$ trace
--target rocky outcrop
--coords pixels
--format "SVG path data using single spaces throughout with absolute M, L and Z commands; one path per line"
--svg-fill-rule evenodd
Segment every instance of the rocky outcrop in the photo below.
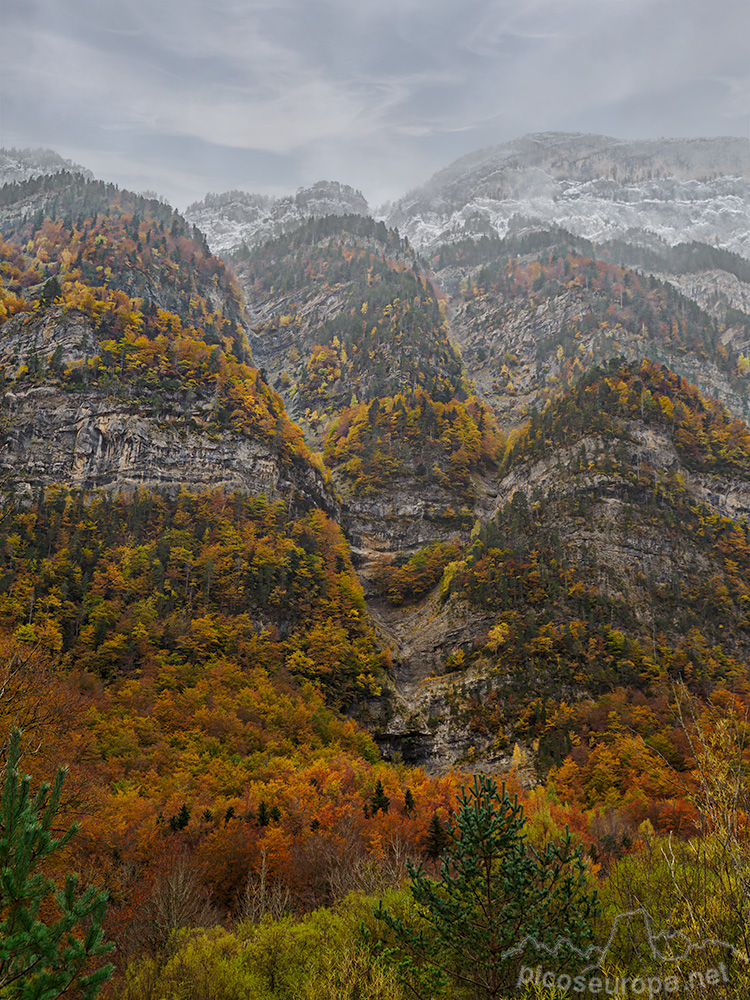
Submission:
M 65 172 L 79 175 L 93 180 L 92 172 L 51 150 L 42 148 L 30 149 L 14 149 L 0 149 L 0 185 L 22 182 L 43 175 Z
M 370 214 L 369 206 L 362 194 L 349 186 L 331 181 L 321 181 L 308 188 L 302 188 L 294 195 L 276 198 L 239 191 L 207 195 L 203 201 L 189 206 L 184 214 L 187 220 L 198 227 L 205 234 L 212 251 L 217 254 L 231 253 L 243 245 L 252 248 L 298 227 L 308 219 L 332 215 L 356 214 L 366 216 Z
M 218 430 L 212 421 L 214 401 L 199 394 L 165 393 L 159 399 L 132 397 L 123 385 L 109 390 L 95 384 L 87 385 L 88 362 L 99 350 L 91 319 L 78 311 L 65 314 L 57 306 L 44 313 L 17 315 L 3 326 L 0 338 L 0 367 L 16 382 L 3 396 L 0 407 L 0 468 L 23 492 L 39 485 L 62 483 L 88 489 L 133 490 L 137 488 L 157 488 L 169 491 L 222 489 L 274 495 L 298 492 L 306 503 L 337 515 L 339 508 L 332 489 L 319 471 L 301 459 L 296 463 L 282 462 L 272 443 L 228 430 Z M 78 387 L 56 376 L 66 371 L 78 372 Z M 35 384 L 45 372 L 50 376 L 41 384 Z
M 502 236 L 524 219 L 533 228 L 559 227 L 596 242 L 618 239 L 647 243 L 655 237 L 669 244 L 698 240 L 750 257 L 750 162 L 747 139 L 734 138 L 637 141 L 622 141 L 611 137 L 563 133 L 545 133 L 526 137 L 498 147 L 482 150 L 460 159 L 390 207 L 384 219 L 424 252 L 444 242 L 490 232 Z
M 25 365 L 26 369 L 42 370 L 52 364 L 60 367 L 84 364 L 97 353 L 97 340 L 90 317 L 82 313 L 75 311 L 64 314 L 60 308 L 53 307 L 44 313 L 32 314 L 22 313 L 13 317 L 3 325 L 0 335 L 0 369 L 8 380 L 18 377 Z
M 65 483 L 74 487 L 130 491 L 141 488 L 162 489 L 172 493 L 220 489 L 272 495 L 299 492 L 308 504 L 336 513 L 338 507 L 321 475 L 308 465 L 284 466 L 272 448 L 257 440 L 229 432 L 217 433 L 202 426 L 206 415 L 200 404 L 183 416 L 145 416 L 140 406 L 120 401 L 100 390 L 68 391 L 52 386 L 36 386 L 5 394 L 1 403 L 0 468 L 22 492 L 40 485 Z
M 750 316 L 750 283 L 740 280 L 736 275 L 717 269 L 711 269 L 692 273 L 678 274 L 667 272 L 661 274 L 655 273 L 656 277 L 669 282 L 680 290 L 683 295 L 692 300 L 721 323 L 725 321 L 728 310 L 734 309 Z M 737 347 L 747 346 L 744 332 L 734 331 L 730 329 L 724 342 L 736 342 Z
M 333 473 L 341 500 L 341 521 L 351 548 L 367 596 L 377 592 L 371 585 L 373 575 L 383 563 L 388 563 L 396 556 L 405 557 L 434 542 L 467 542 L 476 523 L 488 519 L 496 503 L 497 483 L 493 475 L 473 475 L 474 497 L 462 499 L 447 486 L 440 486 L 428 477 L 405 476 L 394 481 L 389 489 L 381 488 L 361 495 L 353 494 L 343 476 Z

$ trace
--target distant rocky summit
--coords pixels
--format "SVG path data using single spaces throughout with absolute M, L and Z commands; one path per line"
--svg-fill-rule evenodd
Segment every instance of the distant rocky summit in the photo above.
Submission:
M 12 148 L 0 150 L 0 186 L 11 183 L 23 182 L 42 175 L 59 173 L 64 171 L 79 174 L 90 180 L 94 177 L 92 172 L 68 159 L 64 158 L 52 150 L 40 148 L 34 149 L 18 149 Z
M 668 139 L 633 141 L 574 133 L 547 133 L 531 135 L 463 157 L 388 208 L 384 220 L 422 250 L 472 235 L 491 234 L 500 236 L 554 226 L 596 242 L 619 239 L 642 244 L 699 241 L 750 257 L 750 141 L 740 138 Z
M 305 220 L 332 215 L 371 215 L 370 209 L 362 193 L 347 185 L 329 181 L 321 181 L 308 188 L 302 188 L 295 194 L 278 199 L 237 190 L 221 194 L 209 194 L 203 201 L 190 205 L 184 214 L 185 218 L 204 232 L 213 252 L 221 254 L 235 250 L 243 244 L 251 248 L 299 227 Z

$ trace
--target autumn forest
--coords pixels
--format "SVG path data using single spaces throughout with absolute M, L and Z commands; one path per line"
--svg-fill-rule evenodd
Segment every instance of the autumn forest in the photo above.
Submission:
M 510 954 L 521 940 L 604 944 L 619 914 L 647 910 L 653 929 L 711 945 L 694 955 L 648 957 L 648 976 L 701 996 L 740 996 L 750 983 L 749 713 L 750 709 L 750 430 L 747 423 L 750 315 L 706 310 L 669 283 L 641 250 L 594 246 L 561 231 L 455 240 L 425 261 L 393 229 L 356 215 L 315 219 L 262 245 L 216 257 L 200 232 L 163 203 L 63 172 L 0 188 L 0 356 L 2 367 L 0 491 L 0 862 L 4 867 L 0 923 L 0 998 L 99 997 L 103 1000 L 263 1000 L 560 997 L 572 992 L 580 953 Z M 49 831 L 76 833 L 40 850 L 39 874 L 50 890 L 25 914 L 14 883 L 16 776 L 29 775 L 32 794 L 62 766 L 67 767 Z M 15 970 L 87 887 L 102 901 L 65 931 L 75 942 Z M 615 939 L 598 963 L 601 982 L 645 976 L 643 928 L 637 942 Z M 690 376 L 711 361 L 726 393 L 701 391 Z M 520 972 L 543 961 L 556 970 L 549 982 Z M 494 843 L 484 876 L 469 862 Z M 680 267 L 696 267 L 698 250 L 681 249 Z M 54 891 L 75 874 L 69 903 Z M 479 884 L 501 894 L 486 909 Z

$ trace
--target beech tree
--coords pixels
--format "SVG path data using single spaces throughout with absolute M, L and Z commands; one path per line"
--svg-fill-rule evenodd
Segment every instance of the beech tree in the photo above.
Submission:
M 75 825 L 57 839 L 52 834 L 52 824 L 58 809 L 66 770 L 60 767 L 53 785 L 43 784 L 33 797 L 30 790 L 30 777 L 19 772 L 20 750 L 20 731 L 16 727 L 11 731 L 5 780 L 0 797 L 0 996 L 5 1000 L 54 1000 L 75 983 L 80 1000 L 91 1000 L 113 972 L 110 964 L 88 973 L 90 961 L 107 953 L 112 947 L 103 942 L 102 923 L 108 895 L 90 886 L 78 895 L 75 875 L 69 874 L 61 890 L 41 870 L 48 858 L 63 848 L 78 830 Z
M 412 924 L 379 906 L 376 915 L 391 932 L 382 943 L 398 965 L 402 978 L 415 995 L 426 999 L 451 986 L 454 995 L 498 1000 L 516 985 L 522 964 L 542 957 L 546 967 L 562 970 L 576 957 L 572 947 L 583 953 L 593 938 L 591 921 L 598 911 L 597 894 L 587 886 L 581 848 L 573 848 L 569 831 L 559 844 L 550 843 L 538 851 L 525 843 L 523 807 L 489 776 L 476 775 L 473 787 L 459 792 L 456 826 L 448 825 L 449 841 L 445 849 L 438 879 L 430 878 L 420 866 L 406 862 L 418 918 Z M 540 956 L 535 945 L 545 949 Z

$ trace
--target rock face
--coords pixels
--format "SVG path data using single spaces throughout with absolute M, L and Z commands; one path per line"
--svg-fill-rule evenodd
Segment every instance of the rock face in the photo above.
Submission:
M 504 237 L 512 225 L 535 228 L 557 226 L 596 242 L 618 239 L 647 243 L 656 237 L 669 244 L 693 240 L 714 244 L 750 258 L 750 142 L 737 138 L 625 142 L 608 137 L 561 133 L 536 134 L 464 157 L 397 202 L 387 211 L 386 221 L 422 251 L 471 234 L 494 233 Z
M 285 467 L 275 452 L 258 441 L 228 432 L 219 434 L 205 432 L 200 406 L 183 418 L 144 415 L 140 406 L 124 403 L 97 390 L 70 392 L 44 385 L 5 395 L 2 400 L 0 469 L 11 476 L 22 493 L 37 485 L 66 483 L 78 488 L 132 492 L 136 489 L 160 489 L 176 495 L 182 488 L 197 492 L 219 489 L 272 496 L 298 492 L 309 506 L 319 506 L 335 515 L 338 507 L 320 475 L 309 467 Z
M 487 519 L 497 496 L 497 484 L 488 477 L 474 476 L 475 496 L 462 502 L 449 488 L 414 477 L 402 477 L 389 489 L 379 489 L 374 496 L 357 496 L 347 489 L 346 480 L 334 476 L 342 502 L 341 521 L 352 550 L 353 558 L 368 598 L 379 592 L 373 585 L 373 579 L 379 568 L 396 556 L 403 558 L 435 542 L 452 542 L 467 543 L 477 519 Z
M 656 514 L 650 496 L 657 483 L 678 483 L 684 502 L 702 511 L 701 517 L 746 518 L 750 512 L 750 480 L 738 476 L 699 474 L 685 468 L 667 431 L 636 421 L 623 422 L 621 439 L 586 436 L 567 447 L 552 449 L 548 458 L 523 463 L 502 477 L 494 508 L 484 520 L 490 522 L 520 493 L 532 504 L 534 497 L 545 497 L 547 516 L 561 542 L 572 588 L 611 608 L 609 628 L 640 635 L 663 647 L 679 642 L 690 620 L 743 660 L 750 652 L 750 644 L 742 627 L 730 636 L 724 625 L 691 616 L 687 595 L 697 580 L 719 581 L 724 570 L 724 554 L 708 545 L 680 521 L 677 505 L 663 498 Z M 496 612 L 467 600 L 466 594 L 441 585 L 421 602 L 400 609 L 372 599 L 368 605 L 383 642 L 392 648 L 396 689 L 391 715 L 375 723 L 378 740 L 385 755 L 396 753 L 432 772 L 446 770 L 457 763 L 488 768 L 509 768 L 513 751 L 518 708 L 510 711 L 503 726 L 487 731 L 477 719 L 489 697 L 510 705 L 541 683 L 551 683 L 540 660 L 524 654 L 519 676 L 501 651 L 488 644 L 488 632 L 498 620 Z M 569 702 L 588 697 L 592 676 L 558 679 L 554 698 Z M 685 621 L 668 609 L 676 590 L 685 589 Z M 612 456 L 618 452 L 619 470 L 606 472 L 595 456 Z M 559 623 L 567 619 L 563 600 L 558 600 L 549 620 Z M 523 612 L 537 615 L 540 609 L 533 601 Z M 542 652 L 546 639 L 536 639 L 530 646 Z M 649 486 L 637 470 L 648 469 Z
M 685 644 L 699 626 L 722 656 L 750 656 L 750 619 L 740 606 L 748 590 L 735 571 L 747 550 L 735 537 L 710 535 L 723 516 L 739 524 L 750 515 L 750 484 L 735 453 L 739 422 L 702 426 L 707 401 L 691 403 L 696 451 L 716 431 L 728 442 L 721 476 L 680 458 L 673 403 L 656 375 L 653 395 L 618 382 L 619 409 L 609 425 L 574 400 L 590 369 L 615 357 L 656 359 L 741 414 L 747 413 L 750 334 L 748 261 L 709 246 L 668 252 L 702 257 L 699 266 L 649 279 L 668 242 L 701 236 L 748 255 L 748 177 L 741 140 L 639 144 L 586 136 L 535 136 L 461 161 L 395 207 L 390 217 L 425 248 L 449 240 L 426 264 L 396 231 L 370 219 L 360 193 L 326 182 L 277 202 L 249 195 L 210 196 L 188 213 L 219 250 L 283 235 L 234 259 L 247 306 L 222 262 L 206 258 L 201 237 L 160 204 L 130 206 L 59 269 L 17 270 L 16 286 L 28 299 L 2 326 L 0 365 L 10 386 L 0 404 L 0 475 L 26 496 L 40 486 L 64 483 L 82 489 L 241 490 L 327 511 L 343 529 L 364 588 L 370 619 L 393 661 L 391 696 L 364 706 L 383 750 L 436 771 L 461 763 L 508 767 L 532 699 L 568 704 L 641 679 L 649 672 L 636 647 Z M 0 213 L 0 229 L 19 225 L 18 255 L 25 252 L 33 218 L 56 203 L 61 177 L 32 182 L 51 187 Z M 74 269 L 107 300 L 111 289 L 132 300 L 122 315 L 87 313 L 70 294 Z M 620 237 L 640 243 L 638 259 L 605 257 L 553 224 L 594 239 Z M 298 422 L 313 449 L 324 448 L 329 474 L 307 451 L 287 412 Z M 548 412 L 570 418 L 571 440 L 543 423 Z M 608 674 L 597 666 L 621 640 L 627 647 Z M 547 429 L 523 452 L 525 423 Z M 151 316 L 155 363 L 139 333 Z M 76 218 L 83 200 L 72 193 L 64 208 Z M 148 213 L 149 227 L 137 228 L 129 213 Z M 247 366 L 246 333 L 259 369 Z M 221 377 L 220 351 L 235 352 Z M 174 310 L 174 317 L 156 326 L 160 308 Z M 389 584 L 403 568 L 403 593 Z M 615 366 L 596 378 L 616 383 Z M 229 388 L 221 381 L 244 365 Z M 195 337 L 178 337 L 194 321 Z
M 295 195 L 276 199 L 240 191 L 207 195 L 204 201 L 190 205 L 184 214 L 186 219 L 204 232 L 213 253 L 226 254 L 236 250 L 243 244 L 250 248 L 260 245 L 266 241 L 297 228 L 308 219 L 332 215 L 370 215 L 370 209 L 361 192 L 337 182 L 321 181 L 309 188 L 300 189 Z
M 467 373 L 482 395 L 499 415 L 505 427 L 517 426 L 526 418 L 532 406 L 542 407 L 549 394 L 559 389 L 567 356 L 557 358 L 564 330 L 574 328 L 589 307 L 576 292 L 564 292 L 559 295 L 513 302 L 498 294 L 481 294 L 469 299 L 457 294 L 451 298 L 450 331 L 462 352 Z M 601 327 L 575 337 L 575 350 L 579 364 L 578 373 L 591 364 L 618 355 L 633 360 L 648 357 L 665 364 L 695 385 L 705 394 L 719 399 L 735 413 L 747 419 L 750 407 L 746 384 L 739 384 L 728 364 L 717 357 L 672 347 L 656 338 L 646 339 L 630 336 L 615 324 L 608 326 L 602 323 Z M 725 282 L 717 276 L 715 283 L 701 281 L 702 275 L 691 275 L 669 281 L 676 286 L 684 285 L 687 298 L 707 300 L 706 289 Z M 737 352 L 749 352 L 748 331 L 744 325 L 726 326 L 720 342 Z M 750 287 L 734 279 L 733 287 L 737 301 Z
M 148 398 L 131 398 L 93 385 L 75 388 L 55 384 L 54 374 L 69 365 L 84 369 L 100 348 L 90 317 L 56 307 L 31 318 L 23 313 L 4 324 L 0 341 L 0 366 L 11 377 L 32 366 L 39 371 L 52 367 L 50 383 L 28 387 L 22 378 L 3 396 L 0 411 L 0 466 L 23 491 L 38 485 L 66 483 L 79 488 L 133 491 L 137 488 L 162 489 L 172 493 L 218 489 L 285 495 L 298 492 L 306 505 L 317 506 L 336 516 L 340 508 L 323 476 L 308 463 L 283 463 L 271 444 L 243 434 L 209 427 L 215 401 L 198 394 L 189 402 L 179 392 L 172 401 L 166 392 L 156 407 Z
M 655 272 L 655 276 L 661 278 L 678 288 L 681 293 L 698 304 L 707 312 L 720 321 L 724 320 L 728 308 L 750 315 L 750 283 L 741 280 L 734 274 L 716 268 L 688 274 L 662 273 Z M 747 347 L 743 332 L 738 330 L 731 333 L 729 339 L 736 341 L 739 347 Z

